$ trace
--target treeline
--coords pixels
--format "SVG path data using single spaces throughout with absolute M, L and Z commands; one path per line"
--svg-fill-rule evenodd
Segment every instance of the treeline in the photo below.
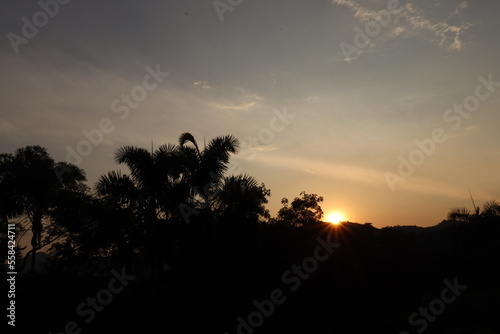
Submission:
M 495 316 L 500 309 L 500 280 L 495 268 L 500 255 L 500 205 L 495 200 L 471 211 L 461 208 L 451 210 L 447 220 L 432 228 L 396 227 L 378 229 L 368 224 L 346 223 L 336 226 L 322 222 L 321 196 L 304 192 L 293 200 L 282 199 L 283 208 L 272 218 L 265 206 L 271 191 L 249 175 L 227 175 L 230 156 L 238 152 L 238 140 L 231 136 L 216 137 L 201 148 L 191 134 L 183 133 L 176 144 L 166 144 L 153 151 L 131 146 L 121 147 L 115 152 L 115 161 L 128 167 L 129 173 L 113 171 L 101 176 L 92 188 L 86 185 L 84 171 L 67 162 L 55 162 L 43 147 L 26 146 L 11 154 L 0 154 L 0 214 L 3 231 L 8 223 L 18 222 L 18 238 L 28 229 L 33 233 L 25 259 L 30 259 L 31 271 L 19 277 L 17 289 L 18 325 L 24 333 L 91 333 L 163 331 L 167 332 L 246 333 L 365 333 L 418 333 L 495 333 L 500 331 Z M 428 306 L 445 287 L 444 279 L 453 283 L 455 279 L 466 288 L 439 314 L 422 315 L 419 308 Z M 48 246 L 50 258 L 42 273 L 35 272 L 36 253 Z
M 318 203 L 324 199 L 316 195 L 301 193 L 302 198 L 296 198 L 293 208 L 288 205 L 288 199 L 283 199 L 284 206 L 277 216 L 271 219 L 269 212 L 265 207 L 272 192 L 249 175 L 226 175 L 231 154 L 237 154 L 239 147 L 238 140 L 232 136 L 223 136 L 210 140 L 201 150 L 191 133 L 182 133 L 177 144 L 166 144 L 151 152 L 142 148 L 131 146 L 120 147 L 115 154 L 115 162 L 128 166 L 129 174 L 111 171 L 101 176 L 96 184 L 91 188 L 86 185 L 85 172 L 74 164 L 54 161 L 43 147 L 29 146 L 19 149 L 13 154 L 0 154 L 0 218 L 5 226 L 9 220 L 18 219 L 21 234 L 28 229 L 32 232 L 29 249 L 26 258 L 31 258 L 32 270 L 36 263 L 36 252 L 50 245 L 50 252 L 55 258 L 78 265 L 79 271 L 84 271 L 86 266 L 93 270 L 92 261 L 105 259 L 121 261 L 125 265 L 148 264 L 151 272 L 160 271 L 162 264 L 172 253 L 174 230 L 181 231 L 191 224 L 197 226 L 209 233 L 217 233 L 231 228 L 250 229 L 261 223 L 287 224 L 295 226 L 319 222 L 323 214 Z

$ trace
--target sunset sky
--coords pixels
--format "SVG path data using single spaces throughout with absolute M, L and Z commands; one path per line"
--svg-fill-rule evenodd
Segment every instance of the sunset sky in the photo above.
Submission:
M 478 205 L 489 199 L 500 199 L 500 108 L 500 26 L 498 1 L 403 1 L 383 0 L 283 1 L 220 0 L 132 1 L 128 0 L 92 1 L 14 1 L 0 0 L 0 27 L 2 34 L 0 46 L 0 153 L 10 153 L 26 145 L 44 145 L 56 161 L 69 160 L 85 170 L 91 186 L 101 174 L 124 167 L 114 164 L 113 152 L 122 145 L 147 147 L 176 142 L 182 132 L 191 132 L 199 142 L 230 133 L 242 141 L 242 152 L 232 158 L 232 171 L 250 174 L 272 191 L 268 207 L 275 216 L 283 197 L 293 198 L 303 191 L 324 196 L 323 211 L 341 211 L 350 222 L 371 222 L 377 227 L 397 224 L 427 226 L 438 224 L 453 206 L 471 206 L 469 189 Z M 67 152 L 87 149 L 85 132 L 96 142 L 79 160 Z

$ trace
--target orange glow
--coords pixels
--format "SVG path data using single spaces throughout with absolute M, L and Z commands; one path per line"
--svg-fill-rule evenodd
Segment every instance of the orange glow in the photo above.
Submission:
M 325 221 L 335 225 L 337 225 L 346 220 L 343 214 L 339 212 L 329 212 L 325 217 Z

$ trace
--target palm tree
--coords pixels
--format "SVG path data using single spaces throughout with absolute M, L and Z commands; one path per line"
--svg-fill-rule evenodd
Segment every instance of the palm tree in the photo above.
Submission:
M 47 245 L 42 245 L 42 236 L 44 227 L 43 220 L 50 217 L 50 209 L 56 206 L 62 192 L 83 192 L 87 190 L 84 184 L 85 178 L 85 172 L 74 165 L 64 162 L 55 163 L 44 148 L 37 146 L 28 146 L 18 149 L 14 154 L 0 154 L 0 209 L 3 219 L 13 218 L 26 215 L 30 221 L 32 234 L 31 243 L 32 248 L 26 255 L 26 260 L 31 253 L 32 258 L 30 271 L 34 272 L 37 250 Z M 56 174 L 57 170 L 65 170 L 62 175 Z
M 182 191 L 178 183 L 182 169 L 180 163 L 179 149 L 175 146 L 169 144 L 160 146 L 155 152 L 149 152 L 145 149 L 131 146 L 120 147 L 115 154 L 115 161 L 120 164 L 126 164 L 131 173 L 123 175 L 119 172 L 111 172 L 100 177 L 95 186 L 96 193 L 108 203 L 112 202 L 120 206 L 133 210 L 142 223 L 146 236 L 145 250 L 150 259 L 157 263 L 151 265 L 158 267 L 159 263 L 157 247 L 165 237 L 160 231 L 160 221 L 167 221 L 176 216 L 175 206 L 174 205 Z
M 122 174 L 118 172 L 111 172 L 100 177 L 95 186 L 95 190 L 99 197 L 109 203 L 114 203 L 119 208 L 125 208 L 132 211 L 137 218 L 137 223 L 141 224 L 143 234 L 135 237 L 139 239 L 144 239 L 143 249 L 147 258 L 151 272 L 151 317 L 152 321 L 156 320 L 156 296 L 163 269 L 162 265 L 163 261 L 162 252 L 167 243 L 166 223 L 178 216 L 175 203 L 184 199 L 185 189 L 180 181 L 182 170 L 180 151 L 176 145 L 167 144 L 161 146 L 155 151 L 149 152 L 145 149 L 131 146 L 120 147 L 115 154 L 115 161 L 119 164 L 124 164 L 130 169 L 130 174 Z
M 500 204 L 498 201 L 494 200 L 489 200 L 483 204 L 483 207 L 482 216 L 487 217 L 500 217 Z
M 264 205 L 268 203 L 267 196 L 270 196 L 270 190 L 266 189 L 264 184 L 259 185 L 255 178 L 248 175 L 227 176 L 222 180 L 220 188 L 216 192 L 214 197 L 213 206 L 215 212 L 218 218 L 231 223 L 234 222 L 249 224 L 263 222 L 270 218 L 270 214 Z
M 473 222 L 473 221 L 485 218 L 500 217 L 500 203 L 495 200 L 489 200 L 483 204 L 482 210 L 478 207 L 476 207 L 474 212 L 464 207 L 460 207 L 454 208 L 450 210 L 447 216 L 448 219 L 463 222 Z
M 236 154 L 239 149 L 239 143 L 237 139 L 230 135 L 220 136 L 213 139 L 200 151 L 198 144 L 192 134 L 188 133 L 183 133 L 179 139 L 179 144 L 182 155 L 182 162 L 184 169 L 183 181 L 187 184 L 189 184 L 192 203 L 199 207 L 206 207 L 215 193 L 216 189 L 223 177 L 228 167 L 229 163 L 230 154 Z
M 212 139 L 201 151 L 193 135 L 184 132 L 179 139 L 179 146 L 168 144 L 160 146 L 155 152 L 149 152 L 145 149 L 131 146 L 120 147 L 115 154 L 115 161 L 120 164 L 125 163 L 130 170 L 130 174 L 124 176 L 118 172 L 110 172 L 106 175 L 102 175 L 95 186 L 96 192 L 102 199 L 113 202 L 128 208 L 132 208 L 143 224 L 146 235 L 145 249 L 149 259 L 153 261 L 158 270 L 160 263 L 157 246 L 166 243 L 166 236 L 162 232 L 164 225 L 159 222 L 173 222 L 181 221 L 181 211 L 177 210 L 181 204 L 191 205 L 197 208 L 204 207 L 212 198 L 228 166 L 230 153 L 236 153 L 238 148 L 238 140 L 232 136 L 223 136 Z
M 470 222 L 473 217 L 474 217 L 474 213 L 470 210 L 464 207 L 457 207 L 452 209 L 448 212 L 447 217 L 448 220 L 452 220 L 460 222 Z

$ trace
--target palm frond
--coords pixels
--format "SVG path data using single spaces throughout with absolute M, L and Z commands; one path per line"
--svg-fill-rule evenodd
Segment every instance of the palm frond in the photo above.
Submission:
M 180 137 L 179 138 L 179 144 L 181 147 L 185 147 L 185 144 L 189 142 L 193 144 L 195 148 L 198 155 L 200 155 L 200 151 L 196 141 L 193 135 L 189 133 L 185 132 L 187 133 L 182 133 Z
M 235 137 L 231 135 L 221 136 L 211 140 L 203 152 L 202 157 L 202 164 L 204 168 L 212 172 L 217 178 L 221 178 L 225 171 L 226 171 L 229 164 L 230 156 L 231 153 L 236 154 L 239 149 L 239 142 Z
M 154 152 L 153 157 L 155 158 L 159 156 L 173 156 L 177 154 L 178 154 L 178 146 L 168 143 L 162 145 Z
M 94 186 L 94 189 L 98 195 L 103 196 L 111 195 L 116 193 L 118 189 L 122 188 L 123 190 L 123 185 L 129 185 L 133 186 L 133 181 L 126 175 L 122 175 L 120 171 L 111 171 L 106 174 L 100 176 L 98 180 Z
M 131 171 L 132 177 L 137 181 L 140 186 L 144 186 L 145 185 L 148 175 L 152 169 L 153 165 L 153 159 L 150 153 L 147 149 L 130 146 L 123 146 L 118 149 L 115 154 L 115 161 L 120 164 L 123 163 L 127 165 Z
M 490 200 L 486 202 L 485 202 L 483 206 L 483 213 L 481 213 L 485 216 L 491 217 L 492 216 L 500 216 L 500 204 L 498 201 L 494 200 Z
M 447 216 L 448 219 L 451 220 L 466 222 L 469 222 L 473 216 L 473 212 L 470 210 L 464 207 L 457 207 L 450 210 Z

